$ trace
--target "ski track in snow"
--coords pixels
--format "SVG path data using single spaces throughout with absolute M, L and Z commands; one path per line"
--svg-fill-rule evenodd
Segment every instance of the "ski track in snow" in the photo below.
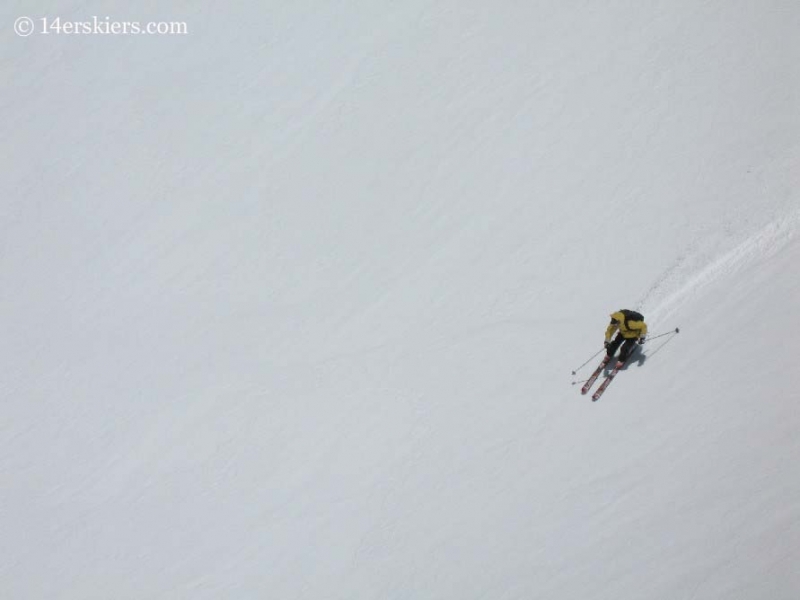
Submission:
M 731 277 L 753 262 L 770 258 L 786 247 L 795 236 L 800 226 L 800 209 L 775 220 L 748 237 L 741 243 L 691 276 L 686 273 L 693 263 L 690 257 L 684 255 L 674 264 L 650 290 L 639 305 L 646 305 L 650 296 L 657 296 L 660 290 L 674 286 L 673 281 L 686 280 L 680 287 L 664 296 L 652 309 L 646 309 L 648 320 L 653 324 L 661 323 L 678 312 L 680 308 L 690 302 L 710 285 L 726 277 Z

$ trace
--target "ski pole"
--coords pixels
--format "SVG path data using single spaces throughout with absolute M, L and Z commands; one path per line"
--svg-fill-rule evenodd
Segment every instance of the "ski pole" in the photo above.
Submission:
M 605 347 L 604 347 L 594 354 L 587 360 L 581 365 L 574 370 L 572 371 L 572 375 L 575 375 L 577 371 L 584 367 L 587 364 L 599 354 L 605 350 Z
M 654 356 L 659 352 L 669 343 L 674 339 L 674 334 L 680 333 L 677 327 L 674 331 L 667 332 L 656 337 L 662 337 L 665 335 L 670 335 L 669 339 L 660 344 L 655 350 L 648 352 L 648 359 Z
M 650 336 L 647 337 L 647 341 L 651 341 L 667 335 L 671 335 L 679 333 L 679 328 L 676 327 L 675 329 L 655 336 L 650 337 Z

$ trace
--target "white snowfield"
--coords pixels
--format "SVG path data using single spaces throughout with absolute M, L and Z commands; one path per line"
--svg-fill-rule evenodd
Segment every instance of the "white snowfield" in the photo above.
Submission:
M 0 598 L 12 600 L 271 599 L 558 600 L 797 600 L 800 596 L 800 40 L 800 5 L 795 0 L 634 2 L 363 0 L 269 2 L 54 2 L 10 2 L 0 5 L 0 365 Z M 653 339 L 596 404 L 578 390 L 600 358 L 569 374 L 601 347 L 609 313 L 622 307 L 643 311 L 653 337 L 680 327 L 680 334 Z M 121 21 L 186 23 L 183 35 L 14 34 L 20 17 L 86 21 L 95 16 Z

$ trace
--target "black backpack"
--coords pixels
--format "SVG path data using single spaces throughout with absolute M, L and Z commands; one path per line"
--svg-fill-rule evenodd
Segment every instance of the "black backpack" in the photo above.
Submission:
M 625 309 L 619 311 L 624 315 L 625 319 L 625 324 L 626 328 L 630 329 L 629 324 L 628 326 L 629 321 L 644 321 L 644 318 L 642 314 L 636 311 Z

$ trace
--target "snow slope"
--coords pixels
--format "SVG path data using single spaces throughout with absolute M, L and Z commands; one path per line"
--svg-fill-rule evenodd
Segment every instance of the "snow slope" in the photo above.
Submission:
M 56 2 L 4 4 L 0 193 L 0 359 L 5 367 L 0 385 L 0 598 L 492 598 L 796 599 L 800 593 L 800 495 L 797 375 L 800 145 L 799 7 L 794 2 L 678 1 L 653 6 L 622 2 L 402 2 L 182 3 Z M 580 395 L 568 373 L 599 349 L 609 312 L 625 306 L 644 311 L 654 335 L 681 326 L 681 334 L 653 340 L 596 405 Z M 189 33 L 181 36 L 13 35 L 12 24 L 22 15 L 70 20 L 184 21 Z

